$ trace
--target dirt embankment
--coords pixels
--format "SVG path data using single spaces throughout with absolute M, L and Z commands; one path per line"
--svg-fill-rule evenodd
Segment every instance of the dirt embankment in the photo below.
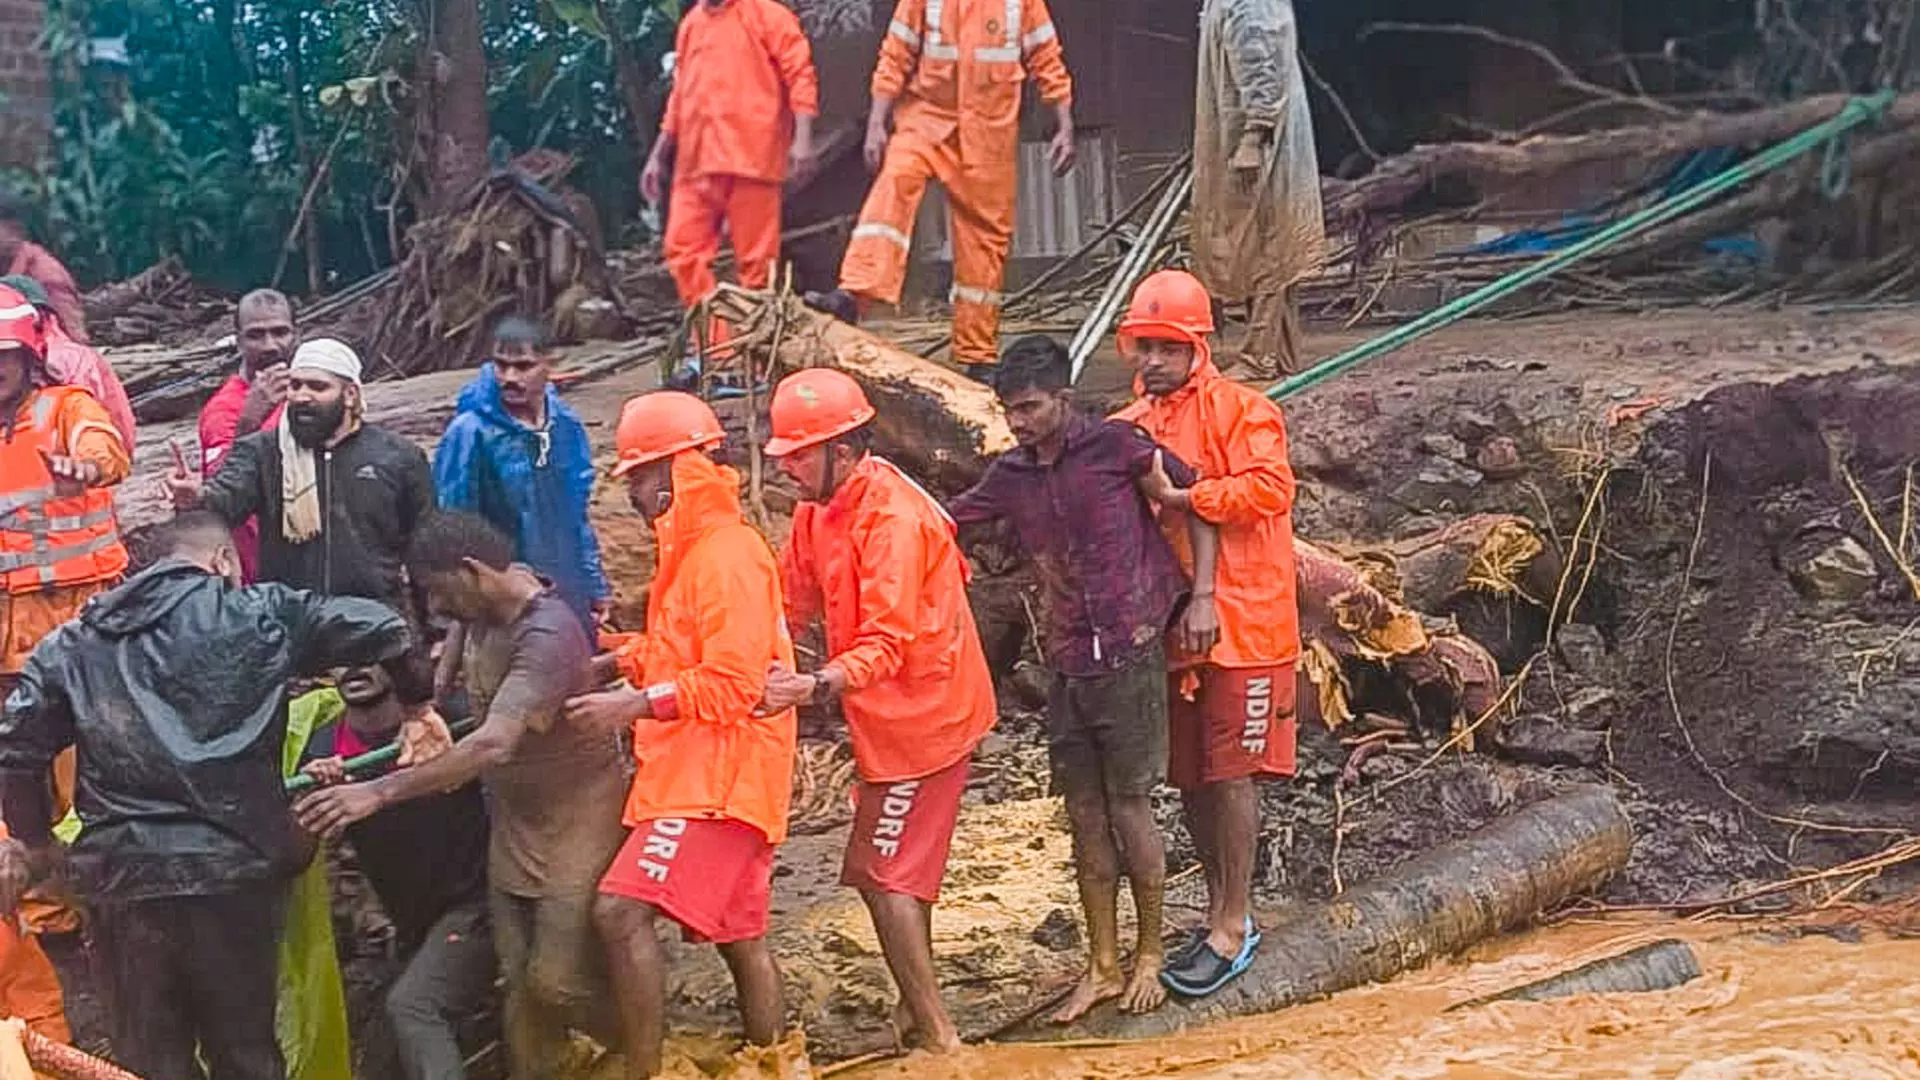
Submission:
M 1464 325 L 1288 403 L 1303 534 L 1362 548 L 1422 534 L 1475 513 L 1519 514 L 1539 526 L 1564 571 L 1517 600 L 1457 603 L 1444 610 L 1493 647 L 1518 686 L 1471 754 L 1405 748 L 1366 759 L 1341 786 L 1350 751 L 1322 727 L 1302 730 L 1301 777 L 1268 789 L 1257 898 L 1269 920 L 1576 782 L 1611 782 L 1624 794 L 1638 837 L 1631 867 L 1604 899 L 1635 904 L 1706 898 L 1885 846 L 1888 830 L 1920 830 L 1919 600 L 1903 566 L 1915 557 L 1908 469 L 1920 456 L 1920 318 L 1908 312 L 1829 314 L 1793 311 L 1549 319 Z M 1044 742 L 1029 679 L 1010 676 L 1027 631 L 1018 587 L 988 577 L 979 598 L 984 631 L 999 644 L 1005 722 L 982 752 L 935 932 L 944 986 L 969 1035 L 984 1035 L 1041 1007 L 1074 977 L 1080 943 L 1064 820 L 1045 794 Z M 774 922 L 794 1013 L 823 1059 L 886 1047 L 890 985 L 858 899 L 836 885 L 844 815 L 830 795 L 817 799 L 816 831 L 782 850 Z M 638 621 L 652 543 L 618 491 L 603 487 L 593 510 L 628 621 Z M 730 989 L 711 951 L 689 950 L 675 970 L 674 1018 L 687 1031 L 734 1030 Z M 443 426 L 462 375 L 440 375 L 371 390 L 373 418 L 430 442 Z M 652 385 L 650 371 L 613 376 L 568 392 L 605 450 L 621 400 Z M 1203 895 L 1173 797 L 1159 803 L 1169 838 L 1173 921 L 1197 920 Z M 1109 355 L 1093 368 L 1084 395 L 1098 405 L 1124 396 L 1126 378 Z M 157 477 L 168 452 L 160 432 L 142 436 L 141 470 Z M 153 515 L 153 480 L 122 493 L 131 520 Z M 776 486 L 770 532 L 785 528 Z

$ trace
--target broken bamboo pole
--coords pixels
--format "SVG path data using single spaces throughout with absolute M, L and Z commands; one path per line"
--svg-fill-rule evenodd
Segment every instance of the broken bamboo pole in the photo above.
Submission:
M 1014 1033 L 1014 1041 L 1060 1038 L 1149 1038 L 1232 1017 L 1270 1012 L 1392 977 L 1468 947 L 1501 932 L 1524 926 L 1538 914 L 1598 887 L 1627 865 L 1633 837 L 1627 815 L 1611 789 L 1588 785 L 1520 810 L 1465 838 L 1435 850 L 1269 930 L 1252 966 L 1240 979 L 1201 1002 L 1176 999 L 1152 1014 L 1124 1015 L 1108 1003 L 1068 1029 L 1032 1027 Z

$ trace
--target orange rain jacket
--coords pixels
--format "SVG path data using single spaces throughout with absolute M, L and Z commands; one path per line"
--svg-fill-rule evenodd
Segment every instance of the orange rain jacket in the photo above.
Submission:
M 673 503 L 656 522 L 657 570 L 650 589 L 646 633 L 630 642 L 620 655 L 620 670 L 635 687 L 673 683 L 679 716 L 672 720 L 646 719 L 634 723 L 634 753 L 638 767 L 626 808 L 627 825 L 663 818 L 730 819 L 752 826 L 776 844 L 786 839 L 797 733 L 794 710 L 756 717 L 771 664 L 794 667 L 794 653 L 784 618 L 779 567 L 773 551 L 741 514 L 738 474 L 695 451 L 683 451 L 672 460 Z
M 827 504 L 802 503 L 795 512 L 791 539 L 780 557 L 791 617 L 800 622 L 824 614 L 831 662 L 847 673 L 843 703 L 860 775 L 868 783 L 890 783 L 929 776 L 967 758 L 997 720 L 993 684 L 967 596 L 968 567 L 955 539 L 956 526 L 930 495 L 883 458 L 869 455 L 857 466 Z
M 676 139 L 674 170 L 676 182 L 709 175 L 725 175 L 776 183 L 785 181 L 795 115 L 817 116 L 820 97 L 809 43 L 795 14 L 776 0 L 729 0 L 717 8 L 700 2 L 683 18 L 677 34 L 675 75 L 661 130 Z
M 1022 82 L 1030 75 L 1037 82 L 1042 100 L 1051 105 L 1071 101 L 1074 87 L 1046 0 L 899 0 L 881 48 L 870 88 L 874 96 L 896 99 L 895 129 L 939 145 L 958 130 L 961 161 L 969 168 L 998 164 L 1012 166 L 1017 159 Z M 1017 181 L 1010 171 L 1002 181 L 1010 190 Z
M 18 408 L 10 435 L 0 431 L 0 503 L 9 507 L 9 519 L 24 523 L 14 534 L 0 529 L 0 547 L 35 566 L 7 569 L 0 595 L 0 674 L 18 674 L 41 639 L 75 616 L 88 599 L 111 586 L 127 567 L 128 555 L 118 536 L 112 489 L 130 473 L 131 460 L 107 409 L 81 388 L 59 386 L 36 389 Z M 99 485 L 80 496 L 43 498 L 51 483 L 41 452 L 66 455 L 94 463 L 102 473 Z M 54 561 L 40 566 L 40 555 L 27 559 L 27 552 L 37 551 L 30 526 L 36 513 L 42 520 L 73 519 L 81 528 L 46 534 L 52 545 L 43 556 Z
M 40 945 L 31 934 L 23 932 L 21 921 L 14 913 L 6 913 L 0 920 L 0 1016 L 23 1019 L 30 1030 L 59 1043 L 71 1043 L 71 1034 L 64 1010 L 63 994 L 55 971 Z M 0 823 L 0 840 L 10 835 L 4 823 Z
M 1224 377 L 1203 350 L 1186 385 L 1164 397 L 1142 397 L 1116 414 L 1116 418 L 1137 424 L 1163 446 L 1194 468 L 1203 478 L 1190 489 L 1193 512 L 1218 528 L 1215 602 L 1220 624 L 1220 639 L 1206 660 L 1224 668 L 1276 666 L 1297 661 L 1300 649 L 1291 512 L 1295 496 L 1295 479 L 1290 466 L 1285 426 L 1280 408 L 1261 394 Z M 1171 520 L 1165 531 L 1190 575 L 1194 564 L 1185 528 Z

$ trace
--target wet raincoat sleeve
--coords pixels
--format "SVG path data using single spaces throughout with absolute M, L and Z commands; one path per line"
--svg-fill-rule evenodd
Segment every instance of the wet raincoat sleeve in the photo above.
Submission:
M 19 771 L 43 777 L 56 756 L 76 740 L 76 728 L 72 703 L 58 677 L 57 659 L 66 635 L 57 632 L 33 652 L 0 711 L 0 770 Z M 31 842 L 15 822 L 14 831 Z
M 774 25 L 766 29 L 768 51 L 780 73 L 781 80 L 786 90 L 788 109 L 797 116 L 817 117 L 819 113 L 819 84 L 810 44 L 798 19 L 791 11 L 782 7 L 772 13 Z
M 450 511 L 478 512 L 481 507 L 482 468 L 480 423 L 469 414 L 461 413 L 448 427 L 436 449 L 432 467 L 434 492 L 440 508 Z
M 237 526 L 255 516 L 261 508 L 262 464 L 259 440 L 248 438 L 236 441 L 229 448 L 218 470 L 204 485 L 199 500 L 200 507 L 219 515 L 231 526 Z
M 590 514 L 582 512 L 566 525 L 577 531 L 577 546 L 582 572 L 591 588 L 591 596 L 595 601 L 610 600 L 614 595 L 614 590 L 605 570 L 601 548 Z M 573 414 L 567 413 L 570 432 L 568 445 L 577 449 L 577 458 L 572 463 L 570 480 L 583 507 L 590 507 L 593 489 L 597 478 L 592 456 L 592 446 L 584 427 Z
M 677 672 L 673 681 L 680 722 L 728 725 L 754 722 L 752 714 L 764 696 L 768 657 L 778 655 L 777 629 L 781 620 L 765 617 L 766 613 L 737 610 L 741 599 L 780 595 L 780 583 L 766 578 L 779 572 L 769 557 L 750 558 L 740 545 L 714 545 L 718 550 L 705 552 L 687 567 L 698 582 L 697 634 L 700 645 L 698 662 Z
M 1227 428 L 1216 436 L 1228 466 L 1224 475 L 1200 481 L 1190 487 L 1193 511 L 1202 519 L 1213 524 L 1246 525 L 1291 513 L 1296 483 L 1288 458 L 1287 438 L 1280 409 L 1268 401 L 1235 394 L 1237 410 Z
M 1283 74 L 1292 61 L 1293 37 L 1290 20 L 1284 21 L 1277 15 L 1277 5 L 1257 0 L 1234 0 L 1223 4 L 1222 18 L 1226 42 L 1225 58 L 1230 76 L 1238 90 L 1246 126 L 1271 131 L 1280 126 L 1287 100 L 1287 89 Z
M 847 689 L 857 691 L 889 679 L 903 668 L 907 647 L 915 637 L 921 620 L 922 590 L 928 559 L 925 539 L 914 520 L 903 514 L 870 513 L 854 523 L 858 601 L 858 625 L 849 646 L 830 660 L 847 674 Z
M 664 138 L 673 138 L 678 136 L 680 129 L 680 108 L 682 99 L 681 80 L 677 77 L 671 79 L 668 99 L 664 109 L 659 129 L 660 136 Z M 688 53 L 689 26 L 687 20 L 683 18 L 676 32 L 675 43 L 676 56 L 685 57 Z
M 275 591 L 278 621 L 287 629 L 297 671 L 304 675 L 317 675 L 335 667 L 380 664 L 387 667 L 390 674 L 399 679 L 413 640 L 407 622 L 401 615 L 378 601 L 348 597 L 324 597 L 316 593 L 274 585 L 256 587 Z M 432 698 L 430 685 L 422 698 L 416 688 L 396 684 L 396 691 L 402 700 L 415 703 Z
M 926 31 L 926 0 L 899 0 L 881 45 L 870 89 L 875 98 L 897 99 L 901 96 L 916 67 Z
M 68 453 L 76 459 L 93 463 L 101 472 L 100 485 L 109 486 L 124 480 L 131 472 L 131 456 L 106 406 L 90 396 L 71 394 L 62 399 L 59 424 Z
M 1073 99 L 1073 83 L 1050 11 L 1043 0 L 1027 0 L 1023 8 L 1022 43 L 1027 71 L 1036 84 L 1042 101 L 1050 106 L 1068 103 Z

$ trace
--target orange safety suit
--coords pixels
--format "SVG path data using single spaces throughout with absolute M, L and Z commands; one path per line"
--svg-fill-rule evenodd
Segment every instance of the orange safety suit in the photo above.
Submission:
M 995 363 L 1004 266 L 1014 230 L 1022 82 L 1031 74 L 1048 105 L 1070 103 L 1074 87 L 1045 0 L 899 0 L 880 52 L 871 87 L 874 97 L 895 99 L 893 136 L 851 238 L 841 270 L 841 289 L 856 296 L 895 305 L 900 300 L 912 244 L 913 225 L 929 178 L 938 180 L 946 190 L 952 215 L 954 354 L 967 364 Z
M 86 600 L 118 580 L 128 566 L 128 554 L 119 536 L 112 488 L 130 473 L 130 457 L 107 409 L 81 388 L 64 386 L 37 388 L 20 404 L 0 446 L 0 587 L 0 675 L 18 675 L 34 647 L 53 630 L 77 615 Z M 68 456 L 94 463 L 101 473 L 100 483 L 76 496 L 57 493 L 43 455 Z
M 827 504 L 803 503 L 795 510 L 791 538 L 781 557 L 791 619 L 802 621 L 824 614 L 831 662 L 847 674 L 842 702 L 861 779 L 869 783 L 890 783 L 927 777 L 967 758 L 997 720 L 993 684 L 967 596 L 968 567 L 955 539 L 956 526 L 932 497 L 885 459 L 870 455 L 860 462 Z
M 1277 666 L 1297 661 L 1300 649 L 1291 512 L 1296 492 L 1281 409 L 1261 394 L 1223 376 L 1203 349 L 1187 384 L 1166 397 L 1142 397 L 1115 416 L 1138 425 L 1169 451 L 1194 468 L 1202 477 L 1190 490 L 1193 513 L 1218 528 L 1215 601 L 1221 636 L 1206 660 L 1222 668 Z M 1186 528 L 1171 520 L 1166 531 L 1190 576 L 1194 570 Z
M 0 917 L 0 1016 L 22 1019 L 31 1031 L 60 1043 L 71 1043 L 72 1037 L 64 1011 L 63 994 L 55 969 L 36 939 L 24 930 L 20 919 L 12 912 Z M 4 823 L 0 823 L 0 840 L 10 835 Z
M 740 281 L 749 288 L 767 288 L 779 256 L 782 194 L 796 115 L 817 116 L 819 91 L 810 45 L 795 14 L 776 0 L 728 0 L 717 7 L 698 2 L 678 28 L 675 78 L 660 130 L 675 140 L 674 174 L 662 252 L 683 304 L 692 305 L 706 298 L 717 285 L 712 264 L 719 253 L 722 225 L 731 233 Z
M 673 503 L 655 522 L 657 569 L 649 594 L 646 630 L 619 654 L 620 672 L 636 687 L 672 684 L 677 718 L 636 720 L 633 737 L 637 770 L 624 814 L 627 825 L 665 818 L 736 820 L 760 830 L 775 845 L 786 839 L 797 733 L 795 711 L 755 716 L 772 664 L 794 667 L 794 651 L 784 618 L 779 565 L 765 539 L 745 522 L 740 503 L 738 473 L 688 449 L 672 460 Z

